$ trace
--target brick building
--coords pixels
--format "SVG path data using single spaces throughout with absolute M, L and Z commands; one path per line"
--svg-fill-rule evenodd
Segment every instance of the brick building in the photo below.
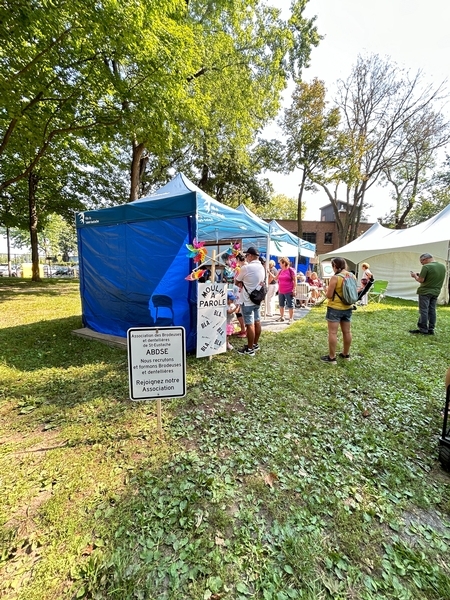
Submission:
M 306 241 L 316 244 L 316 254 L 319 255 L 332 251 L 340 247 L 338 236 L 337 226 L 335 220 L 333 208 L 330 203 L 320 208 L 321 214 L 320 221 L 303 221 L 303 232 L 301 237 Z M 297 220 L 277 220 L 278 223 L 288 230 L 297 235 Z M 361 221 L 358 228 L 358 236 L 368 230 L 374 224 L 363 221 Z M 346 203 L 340 201 L 339 206 L 339 211 L 346 212 Z

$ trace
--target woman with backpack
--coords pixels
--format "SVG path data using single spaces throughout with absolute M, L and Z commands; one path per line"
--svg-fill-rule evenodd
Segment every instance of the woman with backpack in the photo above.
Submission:
M 337 257 L 332 259 L 331 263 L 334 273 L 330 280 L 326 293 L 326 297 L 328 300 L 326 318 L 328 325 L 328 338 L 329 354 L 321 357 L 322 361 L 329 364 L 337 364 L 337 358 L 336 354 L 338 330 L 341 329 L 343 340 L 343 351 L 339 353 L 339 357 L 349 361 L 350 357 L 350 348 L 352 340 L 351 327 L 351 320 L 353 312 L 352 307 L 357 298 L 357 285 L 355 276 L 347 270 L 347 265 L 345 259 Z

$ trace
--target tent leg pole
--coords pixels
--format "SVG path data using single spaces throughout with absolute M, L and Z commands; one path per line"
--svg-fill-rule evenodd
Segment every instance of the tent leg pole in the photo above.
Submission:
M 157 434 L 162 437 L 162 409 L 161 400 L 159 397 L 157 400 Z
M 448 243 L 447 258 L 446 267 L 445 290 L 445 294 L 444 299 L 446 304 L 450 304 L 450 275 L 449 271 L 450 263 L 450 240 Z
M 268 275 L 270 256 L 270 243 L 271 239 L 270 234 L 267 236 L 266 245 L 266 252 L 265 273 L 265 283 L 267 286 L 268 282 Z M 267 295 L 264 301 L 264 318 L 266 318 L 267 310 Z M 270 232 L 270 228 L 269 226 L 269 230 Z

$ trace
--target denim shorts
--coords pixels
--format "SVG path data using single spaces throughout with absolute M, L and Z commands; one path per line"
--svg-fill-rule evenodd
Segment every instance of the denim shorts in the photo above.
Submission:
M 241 305 L 241 307 L 245 325 L 252 325 L 256 322 L 260 321 L 260 306 L 255 304 L 249 305 Z
M 279 306 L 282 308 L 286 307 L 286 308 L 290 309 L 294 308 L 294 296 L 292 293 L 282 294 L 284 293 L 279 293 L 278 298 L 279 302 Z
M 350 309 L 341 310 L 327 307 L 326 320 L 332 322 L 350 322 L 352 315 L 353 311 L 350 307 Z

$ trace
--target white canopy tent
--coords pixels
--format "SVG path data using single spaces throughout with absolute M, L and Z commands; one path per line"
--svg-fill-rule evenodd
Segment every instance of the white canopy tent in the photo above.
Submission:
M 336 256 L 340 256 L 358 265 L 362 262 L 368 262 L 375 278 L 389 281 L 388 295 L 405 299 L 417 300 L 417 283 L 410 275 L 410 271 L 420 272 L 419 256 L 424 253 L 430 253 L 435 260 L 445 265 L 447 270 L 446 278 L 438 301 L 441 305 L 449 301 L 450 223 L 450 205 L 427 221 L 407 229 L 389 229 L 377 223 L 355 240 L 344 246 L 334 251 L 320 256 L 321 261 Z

